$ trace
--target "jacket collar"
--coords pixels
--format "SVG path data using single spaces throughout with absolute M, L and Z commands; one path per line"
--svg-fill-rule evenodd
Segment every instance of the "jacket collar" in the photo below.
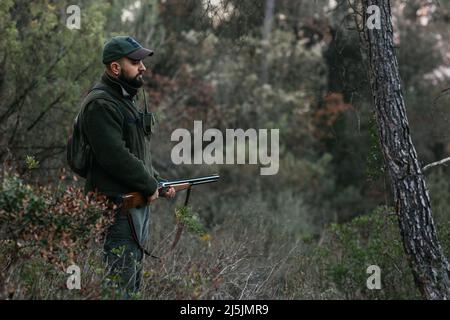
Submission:
M 137 88 L 131 86 L 117 78 L 114 78 L 110 76 L 105 72 L 102 76 L 101 81 L 113 89 L 116 93 L 125 98 L 132 99 L 136 96 L 137 92 Z

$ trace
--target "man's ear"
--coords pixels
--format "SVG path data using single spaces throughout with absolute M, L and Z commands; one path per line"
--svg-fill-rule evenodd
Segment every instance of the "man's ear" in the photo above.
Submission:
M 120 74 L 121 66 L 119 62 L 115 61 L 113 62 L 111 62 L 109 66 L 112 73 L 116 76 L 118 76 Z

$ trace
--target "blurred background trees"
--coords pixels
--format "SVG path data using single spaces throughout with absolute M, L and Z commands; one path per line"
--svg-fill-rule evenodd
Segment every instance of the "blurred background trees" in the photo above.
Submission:
M 37 1 L 5 0 L 0 5 L 0 124 L 0 159 L 3 164 L 13 165 L 31 181 L 42 183 L 57 183 L 59 170 L 65 166 L 65 145 L 82 97 L 102 74 L 101 55 L 103 43 L 112 35 L 132 35 L 145 46 L 154 49 L 155 55 L 145 60 L 147 68 L 145 89 L 148 95 L 151 109 L 158 117 L 157 138 L 153 140 L 154 164 L 165 177 L 172 178 L 219 172 L 223 179 L 206 193 L 194 192 L 192 201 L 205 225 L 215 234 L 258 235 L 264 230 L 260 249 L 270 257 L 284 243 L 292 244 L 308 236 L 320 243 L 325 242 L 324 228 L 332 223 L 343 223 L 355 217 L 376 211 L 386 214 L 392 204 L 381 157 L 366 72 L 350 10 L 345 1 L 327 0 L 314 1 L 300 0 L 149 0 L 61 1 L 41 0 Z M 450 1 L 413 0 L 407 1 L 392 0 L 396 45 L 412 136 L 422 165 L 450 156 L 449 110 L 450 66 L 449 33 Z M 193 120 L 203 120 L 203 130 L 210 128 L 269 128 L 280 129 L 280 170 L 276 176 L 259 176 L 259 167 L 252 165 L 227 165 L 217 166 L 193 165 L 173 166 L 170 159 L 170 151 L 175 143 L 170 141 L 170 135 L 175 128 L 193 130 Z M 449 221 L 448 201 L 448 169 L 443 167 L 428 174 L 432 200 L 438 224 Z M 71 30 L 65 26 L 69 4 L 78 4 L 81 9 L 81 30 Z M 159 241 L 172 227 L 173 221 L 166 217 L 155 217 L 152 242 Z M 231 230 L 228 220 L 238 221 L 249 228 L 248 234 Z M 40 167 L 27 172 L 26 156 L 34 156 Z M 172 210 L 173 203 L 157 203 L 156 211 Z M 67 184 L 74 183 L 68 175 Z

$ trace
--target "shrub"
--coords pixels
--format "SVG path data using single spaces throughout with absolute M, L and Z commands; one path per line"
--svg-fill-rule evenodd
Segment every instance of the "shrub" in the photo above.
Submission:
M 2 269 L 0 276 L 0 292 L 11 297 L 20 286 L 22 293 L 15 293 L 22 296 L 26 293 L 32 296 L 41 280 L 51 279 L 45 276 L 60 274 L 71 264 L 75 263 L 79 255 L 85 252 L 91 243 L 99 243 L 106 228 L 112 220 L 112 210 L 108 210 L 104 200 L 91 194 L 85 195 L 82 190 L 72 187 L 63 187 L 61 182 L 56 188 L 42 186 L 38 187 L 27 184 L 16 174 L 7 173 L 3 179 L 0 189 L 0 262 Z M 19 279 L 18 285 L 9 282 L 12 274 Z
M 321 245 L 313 247 L 298 258 L 298 265 L 292 277 L 288 282 L 288 288 L 294 292 L 294 297 L 307 298 L 334 298 L 357 299 L 421 299 L 420 294 L 415 286 L 412 274 L 404 251 L 396 216 L 388 213 L 393 211 L 385 207 L 379 207 L 370 214 L 357 217 L 347 224 L 333 224 L 324 233 Z M 381 270 L 381 290 L 369 290 L 366 285 L 367 280 L 371 273 L 367 273 L 367 268 L 371 265 L 378 265 Z M 449 222 L 437 226 L 444 249 L 448 253 L 449 243 Z

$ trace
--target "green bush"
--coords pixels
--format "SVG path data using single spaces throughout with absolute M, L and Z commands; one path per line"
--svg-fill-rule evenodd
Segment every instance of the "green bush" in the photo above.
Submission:
M 293 296 L 297 298 L 381 299 L 421 299 L 420 293 L 416 288 L 410 268 L 404 251 L 396 216 L 392 212 L 392 208 L 380 207 L 370 214 L 357 217 L 347 224 L 333 224 L 325 231 L 321 243 L 316 247 L 312 247 L 299 258 L 299 267 L 294 272 L 292 279 L 289 279 L 288 288 L 294 292 Z M 373 273 L 367 273 L 367 268 L 371 265 L 376 265 L 380 267 L 381 273 L 381 290 L 369 290 L 366 284 L 369 277 Z M 438 230 L 445 252 L 448 252 L 449 244 L 449 222 L 438 225 Z
M 45 292 L 44 287 L 49 288 L 51 281 L 63 276 L 64 281 L 58 285 L 64 285 L 67 276 L 64 272 L 69 265 L 79 261 L 78 256 L 85 253 L 92 243 L 99 243 L 106 227 L 112 222 L 112 210 L 107 210 L 105 202 L 91 194 L 86 196 L 81 189 L 70 187 L 64 187 L 60 184 L 57 188 L 32 186 L 25 183 L 18 175 L 7 173 L 0 186 L 0 264 L 2 272 L 0 276 L 0 295 L 15 296 L 42 297 L 51 292 Z

